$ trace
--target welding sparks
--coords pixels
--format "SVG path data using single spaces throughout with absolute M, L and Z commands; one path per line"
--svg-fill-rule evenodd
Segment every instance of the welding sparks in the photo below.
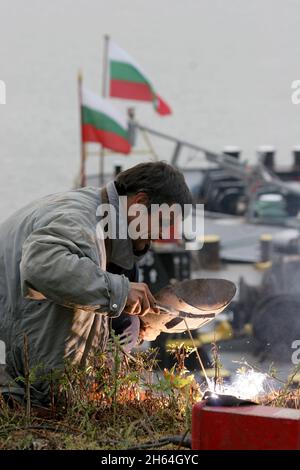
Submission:
M 250 400 L 254 400 L 268 392 L 270 389 L 269 379 L 268 375 L 261 372 L 254 371 L 253 369 L 247 370 L 243 369 L 238 371 L 234 379 L 231 384 L 216 384 L 211 380 L 209 380 L 209 390 L 217 396 L 217 394 L 231 395 L 241 399 Z
M 185 319 L 184 318 L 185 325 L 191 340 L 199 362 L 200 368 L 203 372 L 209 392 L 213 393 L 210 397 L 218 399 L 220 394 L 226 395 L 230 395 L 243 400 L 254 400 L 272 390 L 272 385 L 270 381 L 270 375 L 262 372 L 255 371 L 248 363 L 244 361 L 244 364 L 248 369 L 243 368 L 238 370 L 235 378 L 230 385 L 224 385 L 223 383 L 219 383 L 214 380 L 209 379 L 202 361 L 190 330 Z
M 220 398 L 219 397 L 219 395 L 215 393 L 211 393 L 210 397 L 211 395 L 211 398 L 216 399 Z
M 230 393 L 243 399 L 254 399 L 266 393 L 267 383 L 268 379 L 267 375 L 261 372 L 257 372 L 252 369 L 245 371 L 238 371 L 236 376 L 233 381 L 233 382 L 229 387 L 226 392 Z

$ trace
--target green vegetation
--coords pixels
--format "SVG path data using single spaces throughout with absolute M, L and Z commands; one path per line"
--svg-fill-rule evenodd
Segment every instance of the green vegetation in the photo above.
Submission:
M 115 338 L 108 354 L 101 354 L 90 358 L 88 367 L 82 368 L 76 366 L 66 365 L 64 372 L 57 378 L 53 372 L 50 377 L 51 401 L 49 408 L 39 408 L 28 402 L 24 406 L 17 403 L 9 406 L 2 398 L 0 405 L 0 449 L 125 449 L 142 445 L 147 442 L 152 441 L 154 448 L 157 441 L 170 435 L 183 436 L 190 432 L 191 420 L 191 409 L 194 402 L 201 398 L 199 387 L 194 378 L 185 368 L 184 361 L 189 352 L 183 345 L 174 347 L 170 352 L 175 358 L 175 365 L 169 370 L 157 371 L 157 349 L 128 355 L 123 352 L 117 338 Z M 35 381 L 35 373 L 30 371 L 23 380 L 26 391 L 26 396 L 30 398 L 30 380 Z M 163 448 L 179 448 L 181 437 L 176 446 L 169 444 Z
M 169 352 L 174 358 L 174 366 L 167 370 L 160 370 L 156 359 L 158 351 L 154 349 L 129 355 L 124 352 L 117 337 L 114 337 L 108 353 L 90 357 L 88 366 L 84 368 L 66 364 L 64 372 L 58 375 L 52 372 L 48 378 L 50 385 L 50 404 L 48 408 L 35 407 L 31 398 L 30 389 L 40 369 L 30 370 L 26 369 L 25 377 L 17 379 L 24 384 L 27 399 L 25 404 L 7 403 L 0 395 L 0 449 L 108 449 L 151 448 L 177 449 L 181 447 L 184 438 L 190 433 L 192 404 L 201 399 L 202 394 L 199 386 L 194 377 L 185 367 L 185 360 L 195 350 L 178 343 L 171 346 Z M 295 388 L 293 380 L 300 369 L 300 365 L 280 390 L 264 396 L 259 402 L 272 406 L 282 406 L 300 409 L 300 389 Z M 212 348 L 215 383 L 219 382 L 221 365 L 217 347 L 214 343 Z M 276 372 L 272 369 L 267 376 L 274 377 Z M 176 435 L 177 439 L 170 440 L 168 436 Z

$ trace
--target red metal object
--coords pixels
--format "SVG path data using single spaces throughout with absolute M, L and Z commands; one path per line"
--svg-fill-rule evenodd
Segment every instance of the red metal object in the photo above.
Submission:
M 291 409 L 262 406 L 216 407 L 206 406 L 205 402 L 199 402 L 193 406 L 192 421 L 192 450 L 300 450 L 300 411 Z

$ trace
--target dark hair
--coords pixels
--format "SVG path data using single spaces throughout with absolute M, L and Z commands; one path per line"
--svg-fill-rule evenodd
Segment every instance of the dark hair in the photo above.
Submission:
M 155 162 L 142 163 L 132 167 L 118 174 L 115 181 L 116 188 L 119 195 L 129 195 L 136 194 L 140 192 L 144 192 L 148 195 L 150 204 L 161 204 L 166 203 L 170 205 L 176 203 L 182 206 L 192 203 L 192 197 L 186 183 L 183 175 L 178 169 L 163 161 Z

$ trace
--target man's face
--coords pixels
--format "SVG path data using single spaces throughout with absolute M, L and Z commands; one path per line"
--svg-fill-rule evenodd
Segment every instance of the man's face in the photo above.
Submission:
M 143 193 L 139 193 L 128 198 L 128 219 L 129 235 L 132 239 L 133 247 L 135 252 L 142 252 L 149 247 L 152 241 L 162 239 L 165 233 L 172 233 L 177 222 L 177 219 L 172 212 L 166 214 L 155 212 L 151 212 L 149 205 L 149 200 L 147 194 Z

